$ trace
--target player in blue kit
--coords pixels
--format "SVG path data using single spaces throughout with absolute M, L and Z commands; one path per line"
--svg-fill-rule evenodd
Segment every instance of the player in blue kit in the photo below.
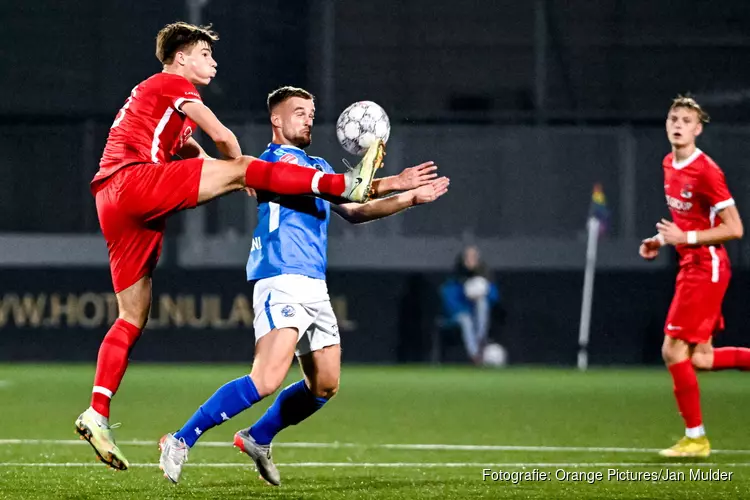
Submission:
M 234 444 L 253 459 L 262 477 L 275 486 L 280 484 L 280 475 L 272 460 L 271 441 L 282 429 L 299 423 L 313 414 L 335 395 L 339 387 L 341 350 L 337 321 L 332 308 L 325 279 L 327 263 L 327 233 L 331 209 L 350 223 L 362 223 L 392 215 L 414 206 L 431 202 L 448 192 L 449 178 L 437 176 L 434 162 L 428 162 L 406 169 L 397 176 L 386 177 L 373 182 L 372 200 L 364 204 L 354 204 L 342 199 L 327 201 L 304 196 L 282 196 L 266 192 L 258 192 L 258 224 L 254 233 L 247 268 L 247 281 L 255 282 L 253 300 L 255 315 L 254 325 L 256 340 L 254 363 L 250 374 L 229 382 L 217 390 L 176 433 L 165 435 L 160 442 L 161 454 L 160 465 L 165 477 L 177 483 L 190 449 L 205 431 L 228 420 L 277 390 L 287 375 L 291 359 L 296 353 L 304 378 L 281 391 L 272 405 L 254 425 L 235 434 Z M 271 162 L 282 161 L 317 169 L 324 173 L 333 173 L 331 166 L 322 158 L 307 155 L 304 149 L 310 145 L 315 109 L 313 95 L 301 88 L 281 87 L 268 96 L 268 106 L 273 132 L 272 142 L 260 158 Z M 382 197 L 397 191 L 401 193 L 388 197 Z

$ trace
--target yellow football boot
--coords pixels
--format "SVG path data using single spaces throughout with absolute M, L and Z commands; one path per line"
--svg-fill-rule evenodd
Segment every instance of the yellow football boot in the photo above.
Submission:
M 711 452 L 710 443 L 706 436 L 701 436 L 703 437 L 695 438 L 683 437 L 673 446 L 659 452 L 660 455 L 666 457 L 708 457 Z
M 109 425 L 107 421 L 102 420 L 101 417 L 97 417 L 93 409 L 89 408 L 82 414 L 78 418 L 75 423 L 75 429 L 82 439 L 88 441 L 101 461 L 110 467 L 119 470 L 127 470 L 129 463 L 115 443 L 114 437 L 111 429 L 118 427 L 120 424 Z

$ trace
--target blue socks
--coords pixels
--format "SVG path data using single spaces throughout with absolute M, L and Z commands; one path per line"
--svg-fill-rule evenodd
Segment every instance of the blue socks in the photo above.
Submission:
M 250 434 L 259 445 L 268 445 L 281 430 L 291 425 L 295 425 L 307 418 L 318 410 L 327 402 L 327 398 L 315 397 L 307 387 L 304 380 L 300 380 L 281 391 L 274 402 L 265 413 L 249 430 Z
M 243 376 L 222 386 L 203 404 L 174 436 L 178 439 L 184 439 L 187 446 L 192 447 L 204 432 L 228 420 L 253 405 L 261 399 L 250 376 Z M 306 386 L 304 380 L 300 380 L 281 391 L 274 402 L 265 413 L 250 429 L 250 433 L 257 443 L 263 445 L 270 444 L 273 438 L 283 429 L 291 425 L 295 425 L 309 417 L 318 410 L 327 402 L 326 398 L 315 397 Z
M 250 407 L 261 399 L 251 378 L 247 375 L 229 382 L 220 387 L 194 414 L 178 432 L 173 435 L 178 439 L 183 438 L 188 447 L 192 447 L 204 432 L 222 423 Z M 281 398 L 281 393 L 277 401 Z

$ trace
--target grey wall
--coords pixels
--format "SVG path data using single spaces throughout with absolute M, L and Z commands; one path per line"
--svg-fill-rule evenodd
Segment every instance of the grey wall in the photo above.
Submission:
M 666 213 L 661 188 L 661 159 L 670 150 L 662 130 L 654 127 L 552 127 L 437 125 L 405 126 L 394 123 L 384 176 L 429 159 L 438 162 L 441 173 L 452 178 L 450 195 L 427 209 L 412 210 L 397 218 L 369 225 L 364 229 L 375 235 L 400 235 L 447 236 L 468 233 L 482 238 L 507 237 L 571 238 L 583 230 L 593 184 L 600 181 L 604 186 L 612 216 L 610 235 L 635 237 L 652 232 L 655 219 Z M 6 153 L 0 164 L 6 175 L 0 186 L 0 232 L 99 232 L 88 184 L 95 172 L 110 122 L 91 121 L 68 125 L 28 124 L 17 126 L 0 126 L 0 148 Z M 710 125 L 699 144 L 725 169 L 730 188 L 741 207 L 750 196 L 750 172 L 745 166 L 750 155 L 750 129 Z M 230 229 L 243 234 L 254 224 L 247 198 L 233 194 L 209 206 L 208 233 L 222 233 Z M 333 128 L 324 125 L 316 127 L 310 153 L 326 157 L 335 168 L 344 171 L 340 159 L 346 155 L 336 142 Z M 241 139 L 245 154 L 261 154 L 271 137 L 266 124 L 229 124 Z M 334 221 L 333 234 L 345 233 L 348 227 Z M 625 180 L 629 171 L 632 176 L 633 192 Z M 629 206 L 625 197 L 635 198 Z
M 0 9 L 3 28 L 0 32 L 0 65 L 5 69 L 0 75 L 0 89 L 5 97 L 0 102 L 0 113 L 18 118 L 22 115 L 102 115 L 109 118 L 122 104 L 134 85 L 162 68 L 155 56 L 155 36 L 159 29 L 170 22 L 189 19 L 184 0 L 167 0 L 156 2 L 100 1 L 60 2 L 52 0 L 33 0 L 29 2 L 1 2 Z M 308 2 L 301 0 L 250 2 L 238 0 L 215 0 L 206 6 L 202 14 L 203 23 L 212 23 L 222 38 L 216 46 L 216 58 L 219 62 L 218 77 L 207 91 L 218 110 L 263 110 L 265 96 L 269 90 L 286 82 L 304 83 L 306 75 L 306 46 L 308 35 Z
M 508 0 L 346 2 L 331 0 L 246 2 L 239 0 L 210 0 L 202 11 L 202 22 L 212 22 L 223 37 L 215 49 L 220 73 L 203 98 L 241 136 L 245 152 L 259 154 L 269 138 L 264 111 L 266 93 L 282 84 L 304 85 L 318 95 L 319 123 L 311 153 L 323 155 L 336 167 L 342 153 L 328 124 L 351 101 L 367 98 L 381 103 L 394 122 L 386 168 L 389 174 L 425 159 L 434 159 L 453 180 L 450 194 L 435 205 L 355 229 L 335 219 L 332 226 L 331 264 L 349 267 L 353 250 L 363 239 L 386 252 L 410 252 L 400 265 L 440 267 L 463 241 L 476 240 L 492 250 L 501 266 L 577 267 L 592 183 L 603 182 L 613 216 L 601 259 L 615 267 L 635 267 L 630 248 L 639 238 L 652 233 L 654 221 L 665 213 L 658 166 L 667 148 L 661 127 L 669 99 L 679 91 L 695 91 L 715 118 L 700 143 L 722 166 L 741 210 L 747 205 L 750 183 L 745 165 L 748 157 L 750 82 L 750 6 L 742 0 L 723 2 L 720 7 L 698 0 L 678 2 L 635 0 L 512 1 Z M 89 182 L 96 169 L 109 125 L 133 85 L 160 68 L 154 56 L 154 35 L 165 23 L 188 18 L 186 2 L 58 2 L 0 2 L 1 33 L 0 112 L 0 232 L 35 236 L 21 240 L 7 235 L 0 239 L 0 265 L 42 264 L 46 261 L 98 265 L 105 264 Z M 175 237 L 187 232 L 186 243 L 164 261 L 189 265 L 236 265 L 245 257 L 247 238 L 255 222 L 252 201 L 232 195 L 201 209 L 188 219 L 180 215 L 171 220 L 167 248 L 176 247 Z M 750 243 L 730 245 L 735 263 L 750 264 Z M 91 236 L 49 240 L 38 234 Z
M 703 0 L 663 1 L 639 0 L 570 0 L 565 2 L 506 0 L 344 2 L 332 0 L 297 0 L 254 2 L 235 0 L 211 0 L 202 11 L 202 22 L 211 22 L 223 37 L 216 50 L 220 73 L 209 91 L 215 108 L 224 113 L 263 111 L 263 96 L 275 86 L 294 82 L 334 101 L 323 103 L 337 109 L 364 97 L 383 103 L 398 120 L 495 115 L 523 117 L 541 104 L 551 116 L 661 118 L 665 104 L 676 92 L 691 91 L 713 101 L 718 119 L 744 119 L 749 108 L 746 96 L 740 104 L 732 97 L 746 90 L 750 67 L 750 7 L 742 0 L 721 2 L 721 7 Z M 97 1 L 63 2 L 36 0 L 29 2 L 2 2 L 0 13 L 4 28 L 0 33 L 0 66 L 8 70 L 0 74 L 0 89 L 5 97 L 0 103 L 0 113 L 113 114 L 134 84 L 160 68 L 153 55 L 154 35 L 165 23 L 188 18 L 185 2 L 178 0 L 154 2 Z M 543 104 L 535 96 L 540 67 L 547 87 Z M 327 57 L 332 64 L 330 76 L 324 71 Z M 543 19 L 545 28 L 537 31 L 538 19 Z M 332 51 L 326 55 L 326 40 Z

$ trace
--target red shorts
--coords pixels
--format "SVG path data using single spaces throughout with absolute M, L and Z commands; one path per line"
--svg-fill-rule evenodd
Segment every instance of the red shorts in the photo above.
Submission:
M 693 266 L 683 268 L 679 271 L 676 282 L 675 294 L 670 307 L 664 330 L 665 335 L 693 344 L 710 342 L 713 334 L 724 329 L 724 319 L 721 311 L 723 299 L 729 283 L 731 274 L 729 266 L 722 262 L 717 269 Z
M 111 273 L 115 294 L 129 287 L 145 276 L 150 276 L 158 261 L 161 251 L 166 217 L 170 214 L 197 206 L 203 159 L 196 158 L 160 164 L 135 164 L 122 169 L 93 186 L 100 226 L 108 247 Z

